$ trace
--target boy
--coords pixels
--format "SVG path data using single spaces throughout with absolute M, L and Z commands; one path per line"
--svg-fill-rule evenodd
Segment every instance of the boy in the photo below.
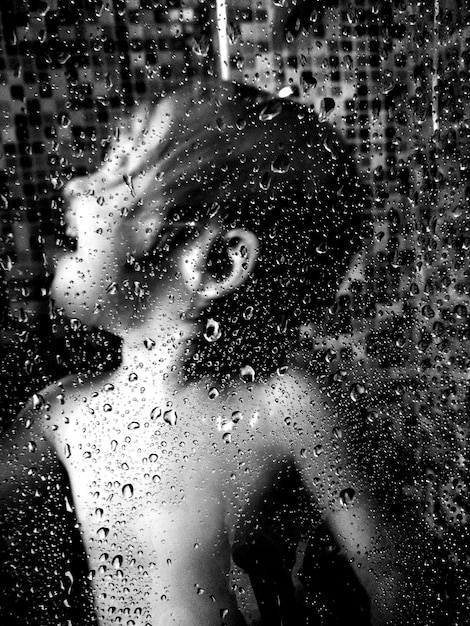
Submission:
M 75 623 L 158 625 L 244 624 L 231 584 L 231 550 L 240 563 L 250 561 L 249 549 L 262 529 L 257 517 L 288 467 L 295 467 L 334 539 L 347 556 L 371 598 L 373 623 L 392 623 L 398 615 L 402 571 L 396 531 L 384 535 L 385 522 L 373 503 L 365 477 L 357 475 L 339 436 L 341 421 L 316 383 L 302 371 L 294 347 L 299 325 L 311 319 L 312 311 L 330 298 L 353 253 L 358 249 L 360 221 L 354 170 L 341 139 L 306 108 L 239 85 L 194 84 L 138 110 L 121 133 L 103 167 L 91 177 L 69 183 L 66 222 L 71 236 L 76 237 L 76 249 L 62 255 L 57 264 L 52 296 L 68 315 L 123 337 L 121 364 L 115 372 L 67 378 L 36 396 L 3 440 L 2 508 L 5 519 L 28 506 L 46 490 L 48 494 L 42 508 L 61 531 L 52 565 L 63 589 L 40 590 L 42 599 L 25 621 L 44 624 L 66 618 Z M 72 569 L 64 546 L 77 541 L 76 529 L 69 532 L 60 521 L 73 506 L 87 558 Z M 62 517 L 64 487 L 63 470 L 71 485 Z M 87 570 L 93 597 L 93 607 L 83 574 Z

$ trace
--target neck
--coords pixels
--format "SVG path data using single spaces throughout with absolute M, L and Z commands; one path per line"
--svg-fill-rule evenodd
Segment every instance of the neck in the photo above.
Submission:
M 122 329 L 118 333 L 123 341 L 121 349 L 121 369 L 136 373 L 146 371 L 151 372 L 155 384 L 165 380 L 168 384 L 181 382 L 182 363 L 186 357 L 185 353 L 190 347 L 190 343 L 196 332 L 196 322 L 179 320 L 172 323 L 170 319 L 164 317 L 157 320 L 153 320 L 153 324 L 141 324 L 132 328 Z

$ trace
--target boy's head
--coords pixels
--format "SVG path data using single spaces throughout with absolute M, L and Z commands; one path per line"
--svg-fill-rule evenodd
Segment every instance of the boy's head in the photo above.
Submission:
M 202 328 L 186 364 L 188 375 L 196 376 L 206 372 L 216 376 L 235 375 L 243 366 L 250 365 L 258 376 L 267 375 L 282 363 L 290 338 L 289 331 L 310 320 L 313 310 L 333 298 L 335 289 L 359 243 L 360 218 L 359 193 L 354 165 L 338 135 L 307 107 L 238 85 L 216 83 L 192 84 L 153 103 L 141 106 L 123 128 L 98 176 L 102 193 L 114 199 L 115 213 L 106 212 L 104 229 L 121 252 L 121 262 L 146 285 L 169 256 L 178 256 L 182 276 L 194 304 L 188 315 L 198 315 Z M 107 250 L 100 256 L 104 266 L 120 253 Z M 104 276 L 99 287 L 109 289 Z M 99 206 L 101 196 L 93 199 Z

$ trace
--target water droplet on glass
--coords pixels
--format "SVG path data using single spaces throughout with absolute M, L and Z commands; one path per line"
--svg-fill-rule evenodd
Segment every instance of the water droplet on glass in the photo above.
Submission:
M 355 383 L 355 384 L 351 386 L 350 392 L 350 396 L 353 401 L 356 402 L 366 393 L 366 386 L 362 383 Z
M 105 405 L 104 403 L 103 410 L 105 412 L 111 412 L 112 410 L 112 405 L 108 403 L 106 403 Z
M 230 22 L 227 28 L 227 33 L 228 39 L 230 44 L 236 44 L 239 40 L 241 36 L 241 30 L 238 24 L 236 23 Z
M 241 420 L 243 419 L 243 414 L 239 411 L 234 411 L 232 414 L 231 418 L 233 423 L 236 424 Z
M 152 463 L 156 462 L 158 459 L 158 455 L 155 453 L 153 453 L 149 455 L 149 461 Z
M 332 431 L 334 437 L 338 439 L 342 438 L 342 432 L 341 428 L 337 427 L 334 427 Z
M 260 188 L 265 191 L 269 189 L 272 180 L 271 175 L 269 172 L 264 172 L 260 180 Z
M 192 49 L 194 53 L 198 56 L 205 57 L 207 56 L 210 48 L 210 38 L 203 36 L 198 39 L 194 38 L 192 42 Z
M 139 428 L 140 428 L 140 423 L 136 421 L 132 421 L 132 422 L 128 424 L 128 429 L 131 430 L 135 430 Z
M 136 196 L 133 182 L 132 177 L 128 174 L 124 174 L 123 177 L 123 179 L 125 183 L 129 189 L 133 198 L 134 197 Z
M 12 269 L 13 265 L 11 258 L 7 255 L 5 255 L 0 258 L 0 267 L 5 271 L 9 271 Z
M 112 564 L 115 569 L 120 569 L 122 566 L 123 561 L 123 557 L 120 555 L 118 555 L 114 557 L 112 561 Z
M 112 440 L 111 443 L 111 449 L 114 453 L 116 451 L 118 443 L 117 440 Z
M 150 351 L 151 350 L 155 347 L 156 344 L 154 340 L 150 338 L 146 338 L 145 340 L 144 338 L 144 345 L 146 349 Z
M 207 342 L 215 342 L 220 338 L 222 334 L 219 323 L 211 318 L 207 320 L 205 331 L 203 335 Z
M 63 113 L 58 116 L 58 120 L 59 124 L 62 128 L 67 128 L 70 124 L 71 123 L 70 119 L 67 114 Z
M 109 528 L 105 527 L 102 527 L 98 529 L 97 534 L 98 539 L 104 539 L 108 536 L 109 532 Z
M 314 448 L 314 456 L 316 457 L 320 456 L 323 452 L 323 447 L 321 444 L 317 444 Z
M 252 306 L 247 306 L 243 312 L 243 318 L 246 320 L 250 320 L 253 316 L 254 311 L 254 307 Z
M 282 111 L 282 102 L 278 100 L 273 100 L 263 107 L 259 114 L 260 121 L 270 121 L 279 115 Z
M 134 493 L 134 489 L 132 484 L 127 484 L 122 487 L 122 494 L 124 498 L 129 499 L 133 497 Z
M 288 157 L 284 154 L 279 154 L 272 163 L 271 166 L 272 171 L 276 173 L 286 173 L 289 169 L 290 165 L 290 161 Z
M 348 70 L 352 70 L 353 66 L 353 60 L 352 56 L 347 54 L 344 58 L 344 64 L 346 69 Z
M 161 417 L 162 413 L 162 412 L 161 408 L 157 406 L 158 407 L 155 407 L 151 410 L 150 417 L 151 420 L 155 420 Z
M 171 426 L 175 426 L 177 422 L 177 416 L 176 412 L 172 409 L 168 410 L 163 413 L 163 420 L 168 424 Z
M 345 489 L 341 490 L 340 495 L 340 500 L 342 505 L 344 506 L 348 506 L 353 504 L 354 503 L 355 495 L 355 490 L 350 487 Z
M 218 397 L 220 394 L 219 395 L 219 390 L 215 387 L 209 388 L 208 395 L 210 399 L 214 399 Z
M 313 74 L 310 70 L 302 71 L 301 78 L 301 86 L 304 91 L 307 95 L 309 91 L 317 86 L 317 80 Z
M 334 109 L 335 105 L 334 99 L 329 97 L 324 97 L 321 102 L 319 118 L 321 122 L 326 121 Z
M 69 444 L 65 444 L 64 449 L 64 454 L 66 458 L 70 458 L 71 454 L 71 449 Z
M 247 383 L 253 382 L 255 378 L 255 372 L 252 366 L 248 365 L 246 365 L 240 368 L 240 375 L 242 380 Z
M 39 410 L 43 407 L 45 402 L 43 396 L 39 394 L 33 394 L 32 399 L 32 405 L 34 410 Z

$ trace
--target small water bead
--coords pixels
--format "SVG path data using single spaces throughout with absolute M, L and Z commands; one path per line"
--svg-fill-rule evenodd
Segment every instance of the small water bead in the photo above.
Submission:
M 103 406 L 104 413 L 105 412 L 111 412 L 113 409 L 111 404 L 107 403 Z
M 104 385 L 104 389 L 106 392 L 115 390 L 114 389 L 114 385 L 110 383 L 106 383 L 108 384 Z
M 133 421 L 129 423 L 127 428 L 130 430 L 135 430 L 139 428 L 140 428 L 140 423 L 136 421 Z
M 138 375 L 135 373 L 130 373 L 128 379 L 130 382 L 134 382 L 134 381 L 138 380 Z
M 157 454 L 155 453 L 153 453 L 149 455 L 149 461 L 152 463 L 156 462 L 158 459 L 159 458 Z

